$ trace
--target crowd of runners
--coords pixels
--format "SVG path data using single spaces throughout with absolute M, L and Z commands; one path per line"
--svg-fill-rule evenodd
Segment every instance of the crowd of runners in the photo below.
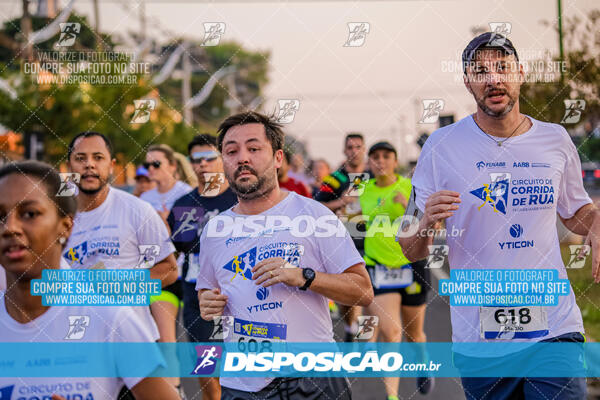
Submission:
M 35 161 L 13 162 L 0 168 L 0 342 L 68 342 L 74 340 L 94 342 L 217 342 L 215 323 L 230 315 L 232 326 L 225 342 L 334 342 L 333 309 L 344 323 L 342 341 L 427 342 L 424 327 L 427 305 L 435 292 L 426 263 L 433 241 L 432 228 L 451 225 L 465 234 L 447 238 L 450 269 L 502 268 L 553 269 L 567 279 L 555 227 L 557 215 L 569 230 L 588 237 L 593 248 L 597 247 L 600 216 L 583 187 L 579 156 L 567 132 L 559 125 L 536 120 L 519 112 L 519 89 L 524 77 L 516 50 L 507 38 L 498 45 L 488 32 L 473 39 L 463 51 L 465 88 L 473 95 L 477 112 L 434 132 L 424 145 L 415 170 L 402 175 L 397 172 L 403 157 L 390 142 L 372 140 L 368 134 L 348 133 L 341 147 L 346 160 L 335 169 L 324 158 L 305 162 L 302 154 L 286 146 L 284 127 L 269 116 L 249 111 L 227 117 L 215 133 L 197 135 L 188 145 L 185 157 L 166 145 L 148 146 L 144 161 L 137 169 L 133 194 L 110 185 L 116 160 L 110 140 L 100 132 L 83 132 L 72 137 L 65 155 L 69 172 L 79 175 L 73 196 L 56 196 L 64 184 L 54 167 Z M 153 279 L 161 280 L 162 294 L 152 297 L 150 307 L 45 306 L 30 290 L 31 279 L 39 279 L 44 269 L 104 269 L 140 267 L 140 260 Z M 503 335 L 502 327 L 481 319 L 494 313 L 493 307 L 451 307 L 453 342 L 493 342 L 584 341 L 582 317 L 572 291 L 555 306 L 517 307 L 530 318 L 518 335 Z M 17 399 L 30 387 L 42 387 L 39 399 L 70 399 L 82 386 L 97 399 L 185 399 L 180 378 L 0 378 L 0 399 Z M 353 394 L 347 378 L 204 378 L 199 378 L 203 399 L 351 399 Z M 461 378 L 467 399 L 549 398 L 584 399 L 585 378 Z M 544 207 L 515 210 L 507 200 L 512 179 L 541 178 L 553 187 L 554 199 Z M 497 245 L 516 222 L 535 246 L 528 248 L 503 248 Z M 329 221 L 329 234 L 297 234 L 303 221 Z M 383 377 L 387 400 L 398 400 L 399 377 Z M 434 377 L 425 375 L 417 379 L 417 389 L 423 396 L 433 391 Z M 375 317 L 374 334 L 364 339 L 358 317 Z M 482 354 L 456 354 L 456 366 L 477 363 Z M 83 334 L 70 330 L 70 316 L 84 316 Z M 246 323 L 261 326 L 263 333 L 236 328 Z M 408 234 L 410 222 L 420 225 L 415 234 Z M 599 267 L 593 264 L 594 281 L 600 281 Z M 157 357 L 155 365 L 147 365 L 149 373 L 161 363 Z M 72 391 L 56 384 L 70 382 Z M 225 225 L 230 234 L 219 234 Z

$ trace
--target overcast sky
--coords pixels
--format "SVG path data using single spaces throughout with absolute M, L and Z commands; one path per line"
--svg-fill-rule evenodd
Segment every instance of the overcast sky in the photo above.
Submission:
M 169 38 L 165 31 L 199 40 L 204 36 L 202 22 L 225 22 L 226 28 L 223 40 L 234 39 L 250 49 L 271 50 L 271 58 L 265 110 L 273 110 L 278 99 L 300 99 L 300 108 L 293 122 L 286 127 L 288 131 L 305 142 L 312 157 L 326 157 L 335 165 L 342 160 L 342 138 L 347 131 L 359 131 L 365 134 L 368 144 L 385 138 L 400 147 L 400 153 L 414 159 L 419 152 L 413 140 L 422 131 L 432 132 L 436 125 L 418 125 L 422 99 L 444 99 L 444 110 L 461 118 L 475 111 L 474 103 L 462 85 L 461 72 L 447 72 L 445 68 L 460 60 L 460 54 L 472 36 L 471 29 L 475 26 L 487 26 L 491 22 L 509 22 L 512 26 L 510 37 L 522 58 L 537 58 L 545 51 L 557 52 L 558 44 L 556 31 L 541 24 L 542 20 L 555 22 L 557 15 L 556 0 L 482 1 L 444 1 L 422 2 L 413 1 L 357 2 L 222 2 L 218 4 L 152 0 L 144 3 L 149 19 L 148 33 L 167 42 Z M 126 11 L 124 4 L 133 10 L 140 1 L 100 0 L 101 31 L 122 32 L 140 29 L 138 11 Z M 361 47 L 343 47 L 349 35 L 348 22 L 367 22 L 371 28 Z M 563 0 L 563 15 L 584 15 L 599 2 Z M 0 2 L 0 20 L 20 15 L 20 1 Z M 92 2 L 87 0 L 77 0 L 76 10 L 92 18 Z M 153 17 L 160 25 L 160 30 L 153 21 Z

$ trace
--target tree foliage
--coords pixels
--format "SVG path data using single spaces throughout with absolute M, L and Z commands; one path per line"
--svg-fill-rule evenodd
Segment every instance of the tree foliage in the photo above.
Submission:
M 10 44 L 11 40 L 19 44 L 18 49 L 0 45 L 0 78 L 6 80 L 17 93 L 17 98 L 13 99 L 4 91 L 0 91 L 0 124 L 18 133 L 39 132 L 44 138 L 46 160 L 55 163 L 64 161 L 67 146 L 71 138 L 79 132 L 86 130 L 94 130 L 107 134 L 112 140 L 121 162 L 139 163 L 144 157 L 147 146 L 154 143 L 167 143 L 179 151 L 185 152 L 188 143 L 195 134 L 214 131 L 216 126 L 229 111 L 226 101 L 231 98 L 230 90 L 222 81 L 217 84 L 206 102 L 193 109 L 194 125 L 183 122 L 182 109 L 181 74 L 175 74 L 156 88 L 152 83 L 153 74 L 157 72 L 181 39 L 171 41 L 163 46 L 157 46 L 159 53 L 154 55 L 151 74 L 130 74 L 135 77 L 134 83 L 106 84 L 96 84 L 71 82 L 65 83 L 40 83 L 36 74 L 26 73 L 21 55 L 23 37 L 20 32 L 20 18 L 4 22 L 0 35 L 0 42 Z M 191 80 L 192 95 L 199 91 L 214 72 L 223 67 L 234 66 L 236 70 L 234 80 L 237 97 L 246 106 L 252 98 L 258 97 L 267 81 L 269 52 L 253 52 L 232 41 L 212 47 L 201 47 L 188 39 L 192 44 L 188 50 L 193 69 Z M 100 34 L 102 46 L 98 48 L 97 37 L 85 16 L 71 14 L 69 22 L 81 22 L 81 32 L 77 36 L 76 43 L 69 51 L 94 51 L 119 52 L 118 39 L 106 34 Z M 134 99 L 150 99 L 156 100 L 156 107 L 147 123 L 141 124 L 130 124 L 134 111 Z M 36 57 L 45 52 L 57 52 L 58 33 L 54 38 L 35 46 L 34 53 Z M 40 29 L 51 21 L 45 18 L 32 17 L 33 31 Z M 99 76 L 103 73 L 85 74 Z
M 598 126 L 600 119 L 600 10 L 592 10 L 585 18 L 578 15 L 563 17 L 563 32 L 565 53 L 566 69 L 563 82 L 559 80 L 547 83 L 533 82 L 527 82 L 521 87 L 521 111 L 537 119 L 556 123 L 560 123 L 565 113 L 564 99 L 582 99 L 586 101 L 585 109 L 580 120 L 577 124 L 564 124 L 566 130 L 571 130 L 584 123 L 589 122 L 593 126 Z M 589 138 L 585 137 L 580 141 L 576 141 L 583 161 L 590 159 L 595 160 L 600 160 L 600 138 Z M 560 61 L 557 56 L 553 61 Z

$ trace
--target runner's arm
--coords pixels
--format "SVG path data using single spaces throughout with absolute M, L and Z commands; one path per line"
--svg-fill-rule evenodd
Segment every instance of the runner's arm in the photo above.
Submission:
M 212 321 L 214 318 L 222 315 L 227 303 L 228 296 L 221 294 L 219 287 L 212 289 L 200 289 L 198 292 L 199 307 L 202 318 L 207 321 Z
M 331 175 L 328 175 L 325 180 L 330 180 L 332 184 L 324 182 L 321 185 L 319 190 L 313 198 L 328 208 L 335 213 L 335 212 L 354 200 L 351 198 L 344 198 L 348 196 L 344 196 L 345 191 L 340 181 Z M 337 185 L 337 189 L 333 187 Z
M 431 228 L 438 222 L 452 216 L 461 200 L 458 192 L 444 190 L 433 193 L 426 201 L 424 211 L 419 210 L 415 203 L 416 193 L 413 187 L 406 213 L 396 239 L 401 246 L 403 254 L 412 262 L 424 259 L 429 255 L 429 246 L 433 244 L 434 237 L 431 233 Z
M 600 234 L 600 210 L 593 204 L 586 204 L 577 210 L 575 214 L 570 218 L 567 219 L 563 218 L 559 215 L 559 217 L 567 229 L 574 233 L 585 236 L 586 234 L 587 236 L 595 221 L 598 226 L 596 234 Z M 596 236 L 596 240 L 600 240 L 600 236 Z
M 339 303 L 350 306 L 361 306 L 365 307 L 370 305 L 374 298 L 373 290 L 369 276 L 363 263 L 359 263 L 348 268 L 343 272 L 339 274 L 333 274 L 321 272 L 316 272 L 314 280 L 310 286 L 309 289 Z M 301 286 L 304 285 L 305 280 L 301 277 Z
M 161 261 L 157 263 L 150 269 L 150 273 L 151 279 L 157 279 L 161 280 L 162 286 L 163 288 L 173 283 L 177 280 L 178 274 L 176 261 L 175 257 L 173 253 L 170 253 L 166 258 Z
M 374 296 L 370 278 L 363 263 L 357 263 L 340 273 L 328 273 L 315 271 L 315 277 L 309 289 L 339 303 L 352 306 L 356 305 L 369 306 L 373 300 Z M 285 267 L 286 261 L 279 257 L 273 257 L 260 262 L 252 268 L 254 284 L 266 287 L 279 283 L 283 283 L 292 287 L 302 287 L 306 282 L 303 276 L 302 268 L 290 267 Z
M 566 227 L 573 232 L 582 235 L 586 235 L 585 244 L 591 247 L 592 253 L 592 277 L 595 283 L 600 283 L 600 212 L 594 204 L 586 204 L 578 209 L 572 218 L 565 219 L 559 216 Z M 582 247 L 580 255 L 584 256 L 585 249 Z
M 353 202 L 353 198 L 347 196 L 343 196 L 339 198 L 328 202 L 322 202 L 322 204 L 334 212 L 343 207 L 349 203 Z

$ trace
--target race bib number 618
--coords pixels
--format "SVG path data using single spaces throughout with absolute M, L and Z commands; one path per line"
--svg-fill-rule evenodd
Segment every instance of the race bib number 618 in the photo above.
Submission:
M 546 311 L 541 306 L 533 306 L 529 307 L 480 307 L 480 313 L 481 339 L 528 339 L 546 336 L 549 332 Z

